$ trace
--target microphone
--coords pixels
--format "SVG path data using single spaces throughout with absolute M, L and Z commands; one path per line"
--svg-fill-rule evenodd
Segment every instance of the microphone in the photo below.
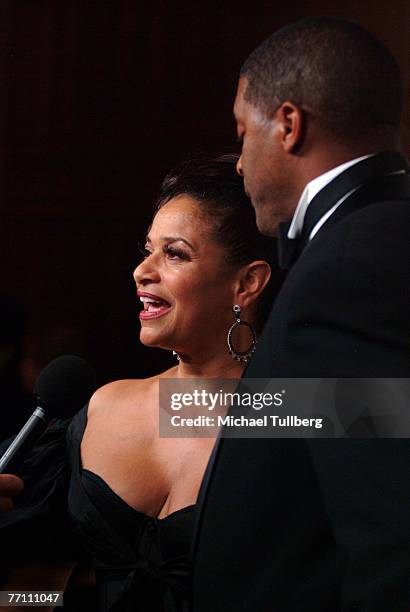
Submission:
M 91 366 L 82 358 L 72 355 L 64 355 L 55 359 L 46 366 L 40 374 L 34 386 L 34 394 L 36 401 L 36 408 L 33 413 L 0 459 L 0 474 L 10 470 L 10 464 L 18 462 L 35 441 L 43 432 L 51 420 L 56 417 L 64 419 L 71 417 L 88 401 L 97 387 L 95 372 Z

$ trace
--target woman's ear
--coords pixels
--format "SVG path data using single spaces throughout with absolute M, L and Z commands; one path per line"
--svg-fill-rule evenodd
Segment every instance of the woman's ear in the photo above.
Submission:
M 255 302 L 266 286 L 271 276 L 271 269 L 268 263 L 263 260 L 256 260 L 242 267 L 237 278 L 237 283 L 235 297 L 235 303 L 238 303 L 243 309 Z

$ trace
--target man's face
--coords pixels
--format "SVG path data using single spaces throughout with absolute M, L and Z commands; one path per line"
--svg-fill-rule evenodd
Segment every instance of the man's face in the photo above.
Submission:
M 256 219 L 259 230 L 265 235 L 276 235 L 278 223 L 291 219 L 295 206 L 292 199 L 292 181 L 290 180 L 287 156 L 281 144 L 281 137 L 283 128 L 275 113 L 272 117 L 268 117 L 265 113 L 256 106 L 246 101 L 244 96 L 248 83 L 246 77 L 240 77 L 234 108 L 234 113 L 237 125 L 238 138 L 242 141 L 242 153 L 237 165 L 238 172 L 244 176 L 245 190 L 250 197 L 256 214 Z

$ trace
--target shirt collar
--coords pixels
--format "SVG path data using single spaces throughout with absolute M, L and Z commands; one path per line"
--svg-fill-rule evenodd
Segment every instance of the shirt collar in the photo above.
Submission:
M 373 155 L 366 155 L 348 161 L 320 175 L 309 182 L 308 182 L 303 191 L 293 216 L 287 235 L 289 239 L 294 239 L 299 236 L 302 230 L 307 208 L 314 197 L 327 185 L 335 178 L 344 171 L 350 167 L 363 160 L 372 156 Z

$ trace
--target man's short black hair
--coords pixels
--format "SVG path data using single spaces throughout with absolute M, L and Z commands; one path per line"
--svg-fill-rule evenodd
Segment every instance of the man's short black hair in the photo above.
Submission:
M 388 49 L 374 36 L 359 25 L 343 19 L 332 17 L 312 17 L 295 22 L 275 32 L 252 53 L 242 66 L 241 75 L 246 76 L 248 83 L 244 98 L 271 117 L 283 101 L 288 100 L 311 113 L 322 128 L 342 141 L 369 133 L 376 127 L 391 126 L 399 128 L 402 108 L 403 90 L 399 67 Z

